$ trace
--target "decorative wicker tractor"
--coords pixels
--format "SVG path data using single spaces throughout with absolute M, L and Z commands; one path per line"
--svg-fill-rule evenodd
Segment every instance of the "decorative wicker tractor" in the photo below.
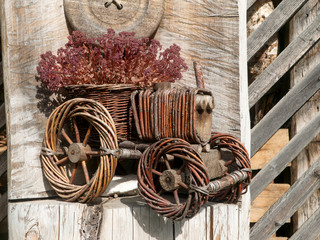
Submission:
M 160 83 L 153 88 L 141 89 L 127 85 L 123 87 L 113 85 L 96 87 L 82 86 L 73 87 L 71 92 L 74 96 L 83 97 L 69 100 L 54 110 L 48 120 L 41 157 L 45 175 L 58 195 L 68 201 L 90 202 L 102 194 L 106 189 L 116 171 L 117 161 L 140 159 L 137 167 L 138 189 L 140 194 L 153 209 L 166 217 L 176 220 L 194 216 L 208 200 L 232 202 L 236 201 L 250 182 L 251 175 L 249 157 L 247 152 L 241 143 L 235 138 L 227 134 L 211 133 L 212 115 L 214 104 L 212 93 L 202 88 L 193 89 L 189 88 L 171 88 L 170 84 Z M 98 94 L 98 88 L 105 92 Z M 95 99 L 104 104 L 98 102 L 87 98 Z

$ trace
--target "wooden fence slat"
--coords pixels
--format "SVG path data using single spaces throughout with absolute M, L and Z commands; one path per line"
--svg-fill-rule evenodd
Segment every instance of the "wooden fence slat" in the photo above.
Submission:
M 247 45 L 248 47 L 248 62 L 264 45 L 288 20 L 304 5 L 307 0 L 283 0 L 277 7 L 255 31 L 249 36 Z
M 304 239 L 313 240 L 320 236 L 320 230 L 319 226 L 320 218 L 320 208 L 318 208 L 318 210 L 310 217 L 308 219 L 290 238 L 289 240 L 297 240 Z
M 0 193 L 0 222 L 7 216 L 8 208 L 8 196 L 6 191 L 2 196 Z
M 258 0 L 247 0 L 247 11 L 254 3 Z
M 266 186 L 270 184 L 274 178 L 280 174 L 284 169 L 301 151 L 304 147 L 308 145 L 311 140 L 319 133 L 320 129 L 320 111 L 314 119 L 297 134 L 290 141 L 266 166 L 253 178 L 250 185 L 251 195 L 251 203 L 266 187 Z
M 320 157 L 291 187 L 269 210 L 252 228 L 250 232 L 250 240 L 260 240 L 269 239 L 285 222 L 289 218 L 296 212 L 311 195 L 314 191 L 320 187 Z
M 291 67 L 295 65 L 304 54 L 319 40 L 320 36 L 320 14 L 314 20 L 310 26 L 291 42 L 281 53 L 257 78 L 249 87 L 249 102 L 250 108 L 254 106 L 261 97 L 282 77 Z
M 0 176 L 2 176 L 7 170 L 7 151 L 4 152 L 4 153 L 0 155 Z
M 252 129 L 251 134 L 252 141 L 251 148 L 251 156 L 253 156 L 274 134 L 294 113 L 300 109 L 307 100 L 311 98 L 314 94 L 320 87 L 320 83 L 319 79 L 320 73 L 320 64 L 319 64 L 296 85 L 280 100 L 276 106 L 272 108 L 256 126 Z

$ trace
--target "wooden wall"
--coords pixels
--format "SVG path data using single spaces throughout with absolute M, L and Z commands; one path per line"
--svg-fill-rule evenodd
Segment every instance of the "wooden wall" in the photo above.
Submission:
M 51 239 L 79 239 L 79 228 L 88 221 L 88 216 L 82 214 L 89 206 L 75 203 L 67 204 L 57 200 L 29 201 L 56 196 L 43 176 L 39 156 L 47 115 L 55 107 L 55 102 L 47 101 L 49 95 L 40 86 L 35 77 L 37 64 L 41 53 L 50 50 L 54 52 L 65 43 L 70 30 L 64 15 L 63 0 L 30 1 L 20 0 L 2 0 L 2 33 L 4 76 L 8 135 L 9 229 L 11 239 L 22 239 L 27 233 L 38 234 L 42 237 L 55 236 Z M 207 88 L 213 91 L 216 104 L 214 112 L 213 130 L 230 133 L 239 137 L 249 148 L 250 138 L 248 111 L 246 56 L 246 1 L 238 0 L 167 0 L 165 4 L 165 14 L 155 36 L 166 47 L 174 43 L 180 45 L 189 68 L 179 85 L 196 86 L 192 63 L 195 59 L 202 64 Z M 187 235 L 191 240 L 192 234 L 203 233 L 203 239 L 211 239 L 220 236 L 221 239 L 248 239 L 249 225 L 249 197 L 247 193 L 238 205 L 226 205 L 222 204 L 205 207 L 194 219 L 174 224 L 169 221 L 168 232 L 177 239 L 184 239 Z M 113 218 L 111 222 L 115 224 L 125 216 L 129 229 L 140 223 L 139 218 L 135 218 L 135 208 L 129 207 L 122 211 L 116 207 L 112 210 Z M 102 203 L 103 215 L 96 225 L 102 238 L 109 232 L 122 230 L 109 223 L 110 217 L 108 203 Z M 138 211 L 147 219 L 153 219 L 152 212 L 146 205 Z M 154 226 L 151 224 L 149 230 L 138 228 L 140 232 L 145 232 L 151 239 Z M 198 226 L 206 222 L 206 228 L 200 231 Z M 131 239 L 140 239 L 135 232 L 131 236 Z M 113 232 L 113 239 L 119 239 L 117 233 Z M 163 217 L 156 217 L 157 221 L 163 222 Z

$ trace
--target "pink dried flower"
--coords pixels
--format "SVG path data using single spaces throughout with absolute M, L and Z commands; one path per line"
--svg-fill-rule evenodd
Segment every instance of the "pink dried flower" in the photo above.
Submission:
M 184 61 L 180 56 L 180 47 L 174 44 L 160 53 L 162 45 L 156 40 L 150 40 L 147 38 L 135 39 L 135 33 L 122 32 L 117 35 L 114 30 L 109 29 L 106 34 L 98 38 L 87 38 L 85 34 L 78 31 L 74 31 L 63 48 L 58 49 L 57 55 L 53 55 L 50 51 L 42 55 L 37 70 L 43 82 L 47 85 L 50 90 L 55 91 L 64 86 L 69 85 L 92 84 L 117 84 L 121 83 L 132 84 L 136 84 L 140 86 L 150 86 L 157 82 L 169 81 L 173 82 L 178 79 L 182 79 L 182 72 L 188 69 Z

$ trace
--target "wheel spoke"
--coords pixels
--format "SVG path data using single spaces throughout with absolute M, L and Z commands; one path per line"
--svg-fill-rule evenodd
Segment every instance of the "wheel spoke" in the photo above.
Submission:
M 156 174 L 157 175 L 161 176 L 161 172 L 158 171 L 154 169 L 152 169 L 152 173 Z
M 173 193 L 175 200 L 178 205 L 180 204 L 180 202 L 178 194 L 178 190 L 177 189 L 173 191 Z
M 180 184 L 178 185 L 185 189 L 188 190 L 189 188 L 186 184 L 181 181 L 182 182 L 177 183 Z
M 171 169 L 168 159 L 166 155 L 164 155 L 163 158 L 165 162 L 165 164 L 168 170 L 170 170 Z
M 71 175 L 70 179 L 70 183 L 73 183 L 77 170 L 78 166 L 77 162 L 76 164 L 73 164 L 72 174 Z
M 69 144 L 73 144 L 73 142 L 67 134 L 63 128 L 61 131 L 61 133 L 66 140 L 67 140 Z
M 82 166 L 86 181 L 87 185 L 90 181 L 88 170 L 86 164 L 86 162 L 84 161 L 82 161 Z
M 68 159 L 67 155 L 66 157 L 65 157 L 55 163 L 57 164 L 55 165 L 59 165 L 66 162 Z
M 185 167 L 187 165 L 184 163 L 178 170 L 178 171 L 176 172 L 179 176 Z
M 76 123 L 75 119 L 73 119 L 73 121 L 75 132 L 77 144 L 78 143 L 82 142 L 80 140 L 80 135 L 79 130 Z
M 86 156 L 87 155 L 100 156 L 101 155 L 99 151 L 90 151 L 86 152 Z
M 84 146 L 86 146 L 90 136 L 92 128 L 92 125 L 90 125 L 85 136 L 83 143 Z

